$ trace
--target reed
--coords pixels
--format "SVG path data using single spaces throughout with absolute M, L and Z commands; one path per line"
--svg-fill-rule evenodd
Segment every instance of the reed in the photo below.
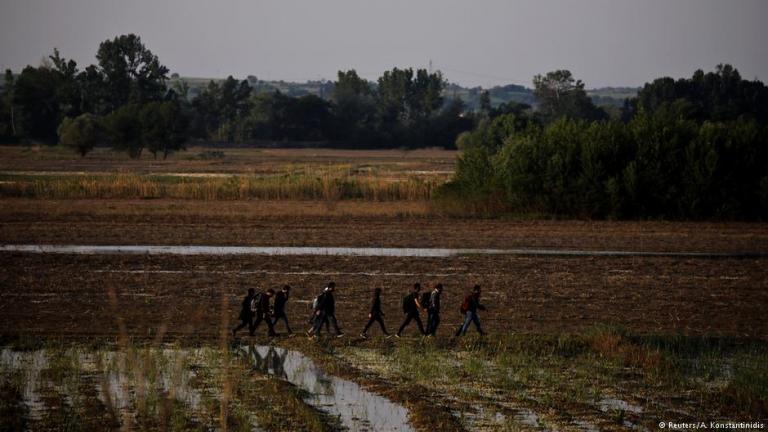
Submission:
M 368 175 L 361 176 L 342 170 L 328 170 L 314 173 L 292 173 L 269 176 L 260 176 L 247 174 L 224 177 L 185 177 L 130 174 L 46 176 L 7 176 L 0 184 L 0 197 L 18 197 L 48 199 L 157 199 L 162 198 L 200 200 L 305 200 L 333 202 L 341 200 L 388 201 L 428 201 L 442 183 L 443 179 L 415 177 L 385 178 Z

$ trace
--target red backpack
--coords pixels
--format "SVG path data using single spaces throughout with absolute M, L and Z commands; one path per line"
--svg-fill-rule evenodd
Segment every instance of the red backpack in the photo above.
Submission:
M 460 311 L 462 314 L 466 314 L 470 307 L 470 303 L 472 299 L 472 295 L 467 295 L 464 299 L 460 307 Z

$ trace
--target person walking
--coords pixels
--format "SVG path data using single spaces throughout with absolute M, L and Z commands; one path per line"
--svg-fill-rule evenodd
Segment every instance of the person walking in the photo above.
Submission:
M 255 314 L 255 319 L 250 333 L 253 336 L 256 330 L 263 320 L 267 324 L 268 330 L 268 335 L 271 337 L 276 336 L 269 313 L 270 300 L 274 295 L 275 293 L 273 289 L 269 289 L 264 293 L 257 294 L 258 300 L 257 302 L 253 302 L 255 305 L 255 310 L 252 309 Z
M 241 309 L 239 317 L 241 323 L 231 331 L 234 338 L 237 332 L 247 326 L 249 330 L 249 333 L 252 333 L 252 323 L 254 314 L 252 310 L 252 303 L 256 295 L 254 287 L 247 290 L 247 294 L 244 298 L 241 304 Z
M 375 288 L 374 293 L 373 300 L 371 304 L 369 315 L 369 320 L 365 326 L 363 331 L 360 336 L 365 339 L 368 338 L 367 332 L 374 322 L 378 322 L 380 326 L 383 333 L 388 337 L 390 336 L 386 329 L 385 324 L 383 320 L 384 314 L 381 308 L 381 296 L 382 288 Z
M 293 334 L 286 313 L 286 307 L 291 288 L 289 285 L 284 285 L 280 291 L 276 293 L 273 305 L 273 310 L 272 314 L 273 320 L 272 324 L 274 328 L 279 320 L 283 320 L 289 336 Z
M 471 323 L 474 323 L 477 330 L 480 335 L 485 335 L 485 333 L 482 329 L 479 317 L 477 313 L 478 310 L 486 311 L 485 305 L 480 304 L 480 298 L 481 290 L 480 285 L 475 285 L 471 293 L 466 296 L 461 306 L 460 311 L 465 317 L 464 323 L 459 327 L 456 333 L 456 336 L 460 336 L 465 334 Z
M 413 320 L 417 323 L 418 329 L 423 336 L 425 333 L 422 322 L 420 318 L 420 309 L 422 309 L 422 305 L 420 304 L 419 293 L 421 288 L 420 283 L 415 283 L 412 292 L 405 296 L 402 301 L 403 311 L 406 316 L 398 331 L 395 335 L 397 338 L 401 337 L 402 332 L 409 323 Z
M 435 336 L 437 328 L 440 322 L 440 312 L 441 296 L 443 289 L 443 285 L 439 282 L 430 294 L 429 303 L 426 305 L 428 314 L 427 323 L 427 329 L 426 334 L 429 336 Z
M 315 324 L 310 334 L 319 337 L 323 323 L 326 322 L 333 325 L 337 337 L 341 337 L 345 334 L 340 330 L 337 319 L 335 315 L 335 299 L 334 294 L 336 286 L 334 282 L 329 282 L 322 295 L 318 299 L 318 306 L 315 314 Z

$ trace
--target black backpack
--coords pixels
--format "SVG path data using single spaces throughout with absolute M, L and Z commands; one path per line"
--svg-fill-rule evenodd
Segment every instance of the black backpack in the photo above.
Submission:
M 426 309 L 430 307 L 431 293 L 429 292 L 425 292 L 421 294 L 420 301 L 421 307 Z
M 413 294 L 408 294 L 404 296 L 402 300 L 402 304 L 403 312 L 406 313 L 410 312 L 412 307 L 413 299 Z

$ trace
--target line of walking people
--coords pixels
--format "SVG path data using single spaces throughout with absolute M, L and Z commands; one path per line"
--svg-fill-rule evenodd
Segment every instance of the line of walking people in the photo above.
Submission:
M 269 337 L 276 336 L 275 327 L 279 321 L 283 321 L 288 335 L 293 335 L 286 312 L 286 308 L 291 289 L 290 285 L 285 285 L 278 293 L 271 289 L 258 293 L 251 287 L 242 302 L 240 317 L 241 323 L 231 331 L 234 337 L 240 329 L 247 327 L 252 336 L 263 321 L 267 325 Z M 425 336 L 435 336 L 441 320 L 441 298 L 443 291 L 443 285 L 439 283 L 434 286 L 433 290 L 421 293 L 421 283 L 415 283 L 411 291 L 402 298 L 402 307 L 404 319 L 395 336 L 399 338 L 411 322 L 415 322 L 420 333 Z M 310 329 L 306 332 L 309 337 L 319 337 L 324 325 L 329 335 L 331 324 L 334 329 L 336 338 L 344 335 L 336 318 L 335 283 L 331 281 L 312 302 L 312 313 L 309 319 Z M 463 322 L 455 332 L 456 336 L 464 335 L 470 326 L 474 324 L 479 334 L 484 335 L 478 312 L 487 310 L 480 302 L 481 286 L 475 285 L 462 301 L 459 310 L 463 317 Z M 382 308 L 382 288 L 375 288 L 368 315 L 368 320 L 360 334 L 361 338 L 368 338 L 368 332 L 374 324 L 378 323 L 383 333 L 388 337 L 393 336 L 387 330 L 384 320 L 385 314 Z M 427 312 L 427 324 L 425 329 L 421 317 L 422 310 Z

